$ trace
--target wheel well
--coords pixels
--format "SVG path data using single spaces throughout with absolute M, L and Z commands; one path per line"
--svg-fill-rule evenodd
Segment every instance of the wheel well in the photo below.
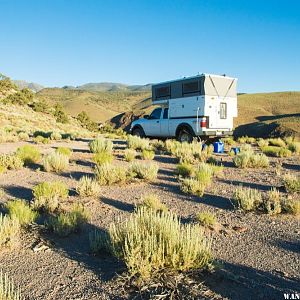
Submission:
M 180 131 L 180 130 L 185 129 L 190 132 L 194 137 L 195 135 L 195 133 L 193 129 L 190 124 L 186 123 L 182 123 L 180 124 L 179 124 L 176 130 L 176 136 L 178 136 Z
M 141 125 L 138 124 L 134 126 L 131 131 L 132 133 L 135 129 L 139 129 L 142 130 L 143 134 L 144 132 L 144 131 Z

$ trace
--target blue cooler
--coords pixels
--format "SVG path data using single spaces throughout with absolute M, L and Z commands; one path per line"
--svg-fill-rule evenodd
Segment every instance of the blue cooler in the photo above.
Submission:
M 219 141 L 220 142 L 215 142 L 213 143 L 214 149 L 214 153 L 223 153 L 224 151 L 224 143 Z

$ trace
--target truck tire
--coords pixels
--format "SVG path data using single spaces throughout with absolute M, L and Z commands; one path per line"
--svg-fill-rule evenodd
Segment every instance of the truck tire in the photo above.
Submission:
M 182 142 L 186 142 L 191 143 L 193 140 L 193 135 L 189 129 L 187 128 L 181 128 L 178 133 L 177 138 L 178 141 L 182 143 Z
M 132 135 L 141 137 L 141 138 L 145 137 L 145 134 L 143 129 L 139 127 L 137 127 L 132 130 Z

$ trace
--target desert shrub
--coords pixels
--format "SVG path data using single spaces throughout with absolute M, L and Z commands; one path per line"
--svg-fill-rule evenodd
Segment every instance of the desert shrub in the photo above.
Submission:
M 262 138 L 261 138 L 257 141 L 257 145 L 261 148 L 265 147 L 269 145 L 269 141 Z
M 126 220 L 120 223 L 114 223 L 110 226 L 109 233 L 109 237 L 112 251 L 114 255 L 120 259 L 124 260 L 130 275 L 146 280 L 164 270 L 168 270 L 173 272 L 207 268 L 210 265 L 212 258 L 210 247 L 210 242 L 205 237 L 201 228 L 196 225 L 187 224 L 183 225 L 175 214 L 168 212 L 159 212 L 145 208 L 140 208 Z
M 158 196 L 154 194 L 146 194 L 141 197 L 142 203 L 137 207 L 144 207 L 158 211 L 167 211 L 168 209 L 166 205 L 162 203 L 161 202 Z
M 10 217 L 18 220 L 21 226 L 25 226 L 35 221 L 38 215 L 37 212 L 33 211 L 31 207 L 27 204 L 25 200 L 15 199 L 17 200 L 12 200 L 7 202 L 6 204 L 6 208 Z
M 262 201 L 262 196 L 260 192 L 258 190 L 244 187 L 240 186 L 235 190 L 233 198 L 234 202 L 236 208 L 241 209 L 244 211 L 249 211 L 254 210 L 259 207 Z
M 23 166 L 23 162 L 17 155 L 13 154 L 0 154 L 0 166 L 4 169 L 17 170 L 22 168 Z
M 290 174 L 286 174 L 283 179 L 285 188 L 287 192 L 292 193 L 299 193 L 300 191 L 300 177 L 295 175 Z
M 47 132 L 39 130 L 38 130 L 34 132 L 33 135 L 35 137 L 41 136 L 45 138 L 50 138 L 52 132 Z
M 112 141 L 106 139 L 102 137 L 99 137 L 89 143 L 89 147 L 91 152 L 93 153 L 97 153 L 104 152 L 112 153 L 113 148 L 113 144 Z
M 98 165 L 101 165 L 107 163 L 111 163 L 113 160 L 113 154 L 111 152 L 103 151 L 101 152 L 95 153 L 93 157 L 94 162 Z
M 19 242 L 20 225 L 17 219 L 13 218 L 8 217 L 10 216 L 5 216 L 1 214 L 0 215 L 0 248 L 3 247 L 13 247 Z
M 64 183 L 60 182 L 42 182 L 33 188 L 33 197 L 34 195 L 33 207 L 36 209 L 43 209 L 47 211 L 52 212 L 59 206 L 59 200 L 67 198 L 68 194 L 68 189 L 66 185 Z
M 269 215 L 273 215 L 280 214 L 281 212 L 281 198 L 280 194 L 278 190 L 274 188 L 271 189 L 271 190 L 267 192 L 266 198 L 264 201 L 264 206 L 266 211 Z
M 184 178 L 181 182 L 181 187 L 180 187 L 183 192 L 186 193 L 199 196 L 202 197 L 204 194 L 205 188 L 205 184 L 198 180 L 194 178 Z
M 62 237 L 68 236 L 72 233 L 79 231 L 83 225 L 87 222 L 89 218 L 89 214 L 83 205 L 78 204 L 74 204 L 70 211 L 66 212 L 62 212 L 55 216 L 50 217 L 47 225 L 48 225 L 49 229 L 53 230 L 53 232 Z
M 129 162 L 133 161 L 135 159 L 137 152 L 136 154 L 136 150 L 132 149 L 125 149 L 124 155 L 124 159 Z
M 109 234 L 107 231 L 93 230 L 95 231 L 89 233 L 89 240 L 90 248 L 93 253 L 99 253 L 103 254 L 104 253 L 108 254 L 112 253 L 112 248 Z
M 47 113 L 49 109 L 49 106 L 46 101 L 42 100 L 38 101 L 33 102 L 31 106 L 34 111 L 39 112 Z
M 243 144 L 242 146 L 241 144 L 240 151 L 243 152 L 249 152 L 253 153 L 253 149 L 251 145 L 249 144 Z
M 280 138 L 273 138 L 269 139 L 269 145 L 274 146 L 282 147 L 286 147 L 286 143 Z
M 50 139 L 39 135 L 37 136 L 32 140 L 37 144 L 48 144 L 50 143 Z
M 222 138 L 223 143 L 227 145 L 232 146 L 236 144 L 236 143 L 233 137 L 229 137 L 225 138 Z
M 155 141 L 150 141 L 151 145 L 157 150 L 159 151 L 163 151 L 165 149 L 165 145 L 164 141 L 160 140 L 153 140 Z
M 8 103 L 20 105 L 26 105 L 30 103 L 33 99 L 33 92 L 27 88 L 25 88 L 21 90 L 9 95 L 4 99 L 3 100 L 4 103 Z
M 96 131 L 100 128 L 98 128 L 98 124 L 96 122 L 92 121 L 88 115 L 84 110 L 77 115 L 77 119 L 81 124 L 84 127 L 91 131 Z
M 289 150 L 293 153 L 300 154 L 300 142 L 290 142 L 292 143 L 288 143 L 288 150 Z
M 23 162 L 26 165 L 34 163 L 36 163 L 40 160 L 41 156 L 41 154 L 39 150 L 35 147 L 31 145 L 26 145 L 22 146 L 17 149 L 16 154 Z
M 62 139 L 62 135 L 58 132 L 52 132 L 50 136 L 50 139 L 53 140 L 61 140 Z
M 29 134 L 26 132 L 19 132 L 18 135 L 19 140 L 24 141 L 28 141 L 29 139 Z
M 68 156 L 65 155 L 58 152 L 54 152 L 44 156 L 42 163 L 44 170 L 48 172 L 53 171 L 57 173 L 63 172 L 64 171 L 68 168 L 69 164 L 69 160 Z
M 146 181 L 154 181 L 157 177 L 158 169 L 158 165 L 155 163 L 151 162 L 146 163 L 138 162 L 132 162 L 129 169 L 131 174 L 132 173 L 133 173 L 135 177 L 140 178 L 138 179 L 143 179 Z
M 94 179 L 87 176 L 82 176 L 84 177 L 81 177 L 76 186 L 76 190 L 79 195 L 84 197 L 97 196 L 99 195 L 101 190 L 99 185 L 97 181 L 94 180 Z
M 63 108 L 61 104 L 57 104 L 54 106 L 54 110 L 53 115 L 55 117 L 57 122 L 65 124 L 69 122 L 69 120 L 67 114 L 65 113 Z
M 183 142 L 185 143 L 180 143 L 176 141 L 174 142 L 169 142 L 167 141 L 166 143 L 168 151 L 170 151 L 172 155 L 179 159 L 180 162 L 188 163 L 192 163 L 196 160 L 205 161 L 211 152 L 211 148 L 209 147 L 205 147 L 203 151 L 202 148 L 202 143 L 194 141 L 191 143 Z
M 101 165 L 97 165 L 95 169 L 95 173 L 98 181 L 100 185 L 110 185 L 118 183 L 120 184 L 124 183 L 129 179 L 128 176 L 128 172 L 126 168 L 120 166 L 116 166 L 108 163 L 105 163 Z
M 213 226 L 217 223 L 217 219 L 215 215 L 212 213 L 208 211 L 204 211 L 197 214 L 196 218 L 199 223 L 204 226 Z
M 141 154 L 141 158 L 145 160 L 153 160 L 155 156 L 155 152 L 151 150 L 144 149 Z
M 200 163 L 197 167 L 195 173 L 195 178 L 205 186 L 211 183 L 212 178 L 213 174 L 213 169 L 211 166 L 211 165 L 204 163 Z
M 70 157 L 72 154 L 72 150 L 70 148 L 64 147 L 59 147 L 54 151 L 56 152 L 66 156 L 70 158 Z
M 1 165 L 0 166 L 0 174 L 4 173 L 7 169 L 5 169 L 7 168 Z
M 128 146 L 130 149 L 139 150 L 151 149 L 150 142 L 148 139 L 141 138 L 137 136 L 128 135 L 127 140 L 127 141 Z
M 244 143 L 251 144 L 256 142 L 256 139 L 254 137 L 242 136 L 243 137 L 239 137 L 238 140 L 239 143 L 244 144 Z
M 238 153 L 233 159 L 234 164 L 239 168 L 258 168 L 262 167 L 262 168 L 270 166 L 269 165 L 269 161 L 267 157 L 265 155 L 261 154 L 256 154 L 251 151 L 245 151 Z
M 9 275 L 5 274 L 0 270 L 0 299 L 3 300 L 19 300 L 23 299 L 19 287 L 15 286 L 13 282 L 8 276 Z
M 194 175 L 195 171 L 195 169 L 193 165 L 188 163 L 180 163 L 182 164 L 178 164 L 176 168 L 179 175 L 185 177 L 190 177 Z
M 288 198 L 283 201 L 283 209 L 288 213 L 292 214 L 296 216 L 299 216 L 300 214 L 300 199 L 298 198 Z

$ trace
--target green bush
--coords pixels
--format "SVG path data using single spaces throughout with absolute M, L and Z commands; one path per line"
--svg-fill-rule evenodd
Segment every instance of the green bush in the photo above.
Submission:
M 16 152 L 16 155 L 22 160 L 25 165 L 36 163 L 40 160 L 41 156 L 41 154 L 39 150 L 35 147 L 31 145 L 25 145 L 20 147 L 19 147 Z
M 3 273 L 1 269 L 0 272 L 0 299 L 3 300 L 20 300 L 24 299 L 21 294 L 19 287 L 15 286 L 13 282 L 8 276 L 8 275 Z
M 43 167 L 46 172 L 49 172 L 54 171 L 52 172 L 60 173 L 64 171 L 68 168 L 69 164 L 69 160 L 68 156 L 65 155 L 58 152 L 54 152 L 44 156 L 42 163 Z
M 251 144 L 256 142 L 256 139 L 254 137 L 242 136 L 243 137 L 239 137 L 238 140 L 239 143 L 244 144 L 244 143 Z
M 288 145 L 288 151 L 289 149 L 292 153 L 299 154 L 300 154 L 300 142 L 290 142 Z
M 124 159 L 129 162 L 133 161 L 135 159 L 136 155 L 137 155 L 136 150 L 132 149 L 125 149 L 124 155 Z
M 76 190 L 79 195 L 82 196 L 86 197 L 97 196 L 100 194 L 101 189 L 97 181 L 87 176 L 83 176 L 83 178 L 82 176 L 77 184 L 76 189 Z
M 141 138 L 137 136 L 128 135 L 127 140 L 128 147 L 131 149 L 138 150 L 152 149 L 151 148 L 150 141 L 147 139 Z
M 50 143 L 50 139 L 48 138 L 46 138 L 42 136 L 39 135 L 37 136 L 32 140 L 37 144 L 48 144 Z
M 83 206 L 79 204 L 74 204 L 70 212 L 62 212 L 60 213 L 56 216 L 50 217 L 49 221 L 48 222 L 48 226 L 53 232 L 62 237 L 68 236 L 72 233 L 79 231 L 83 225 L 87 222 L 89 218 L 89 214 Z
M 257 209 L 262 202 L 262 196 L 260 192 L 258 190 L 249 188 L 241 187 L 239 187 L 235 190 L 233 198 L 236 208 L 241 209 L 244 211 L 249 211 Z
M 138 162 L 134 162 L 132 163 L 131 163 L 129 171 L 130 171 L 130 173 L 134 174 L 134 177 L 136 177 L 140 179 L 144 179 L 146 181 L 150 181 L 148 182 L 154 181 L 157 177 L 158 169 L 158 165 L 155 163 L 151 162 L 145 163 Z
M 197 214 L 196 218 L 199 223 L 204 226 L 213 226 L 217 223 L 217 219 L 215 215 L 212 213 L 208 211 L 204 211 Z
M 21 226 L 25 226 L 35 221 L 38 216 L 38 213 L 32 210 L 30 206 L 24 200 L 16 199 L 17 200 L 12 200 L 7 202 L 6 204 L 6 208 L 10 217 L 18 220 Z
M 36 209 L 43 209 L 49 212 L 52 212 L 58 208 L 59 204 L 59 200 L 67 198 L 68 194 L 68 189 L 66 185 L 64 183 L 60 182 L 42 182 L 33 188 L 33 197 L 34 195 L 33 207 Z
M 91 131 L 98 131 L 98 124 L 96 122 L 92 121 L 88 115 L 85 111 L 82 111 L 82 112 L 78 114 L 77 119 L 81 124 L 84 127 Z
M 185 193 L 186 193 L 199 196 L 202 197 L 204 194 L 205 188 L 205 184 L 202 182 L 194 178 L 184 178 L 181 183 L 181 190 Z
M 101 165 L 106 163 L 110 163 L 112 162 L 114 157 L 112 153 L 111 152 L 103 151 L 101 152 L 95 153 L 93 157 L 94 162 L 98 165 Z
M 273 139 L 269 139 L 269 143 L 271 146 L 286 147 L 286 143 L 280 138 L 271 138 Z
M 0 248 L 5 247 L 13 248 L 19 241 L 20 225 L 17 219 L 13 218 L 11 218 L 8 216 L 3 216 L 0 212 Z
M 3 170 L 9 169 L 10 170 L 17 170 L 22 168 L 23 166 L 23 162 L 17 155 L 13 154 L 0 154 L 0 168 L 1 166 Z
M 69 158 L 70 158 L 72 154 L 72 150 L 70 148 L 64 147 L 59 147 L 54 151 L 57 153 L 59 153 L 68 157 Z
M 20 105 L 28 105 L 33 99 L 33 92 L 27 88 L 25 88 L 20 91 L 18 91 L 15 93 L 11 94 L 4 99 L 3 101 L 4 103 L 8 103 Z
M 261 139 L 258 140 L 257 143 L 260 148 L 261 148 L 265 147 L 269 145 L 269 141 L 261 138 Z
M 300 177 L 295 175 L 290 174 L 286 174 L 283 179 L 285 188 L 287 192 L 292 193 L 299 193 L 300 191 Z
M 24 141 L 28 141 L 29 139 L 29 134 L 26 132 L 19 132 L 18 135 L 19 140 Z
M 239 168 L 264 168 L 269 166 L 269 161 L 267 157 L 265 155 L 261 154 L 256 154 L 251 151 L 243 151 L 239 153 L 233 158 L 233 160 L 234 164 Z
M 272 215 L 280 214 L 281 212 L 281 198 L 280 194 L 278 190 L 274 188 L 271 189 L 271 190 L 267 192 L 266 198 L 264 202 L 265 209 L 267 213 L 267 214 Z
M 212 257 L 210 246 L 210 242 L 205 237 L 201 228 L 196 225 L 187 224 L 183 225 L 175 214 L 168 212 L 159 212 L 145 208 L 139 208 L 136 213 L 131 214 L 127 220 L 123 222 L 114 223 L 110 226 L 109 233 L 109 241 L 112 252 L 116 257 L 124 261 L 130 275 L 145 280 L 155 276 L 162 271 L 178 272 L 204 269 L 211 265 Z
M 166 205 L 162 203 L 161 202 L 158 196 L 154 194 L 146 194 L 141 197 L 142 203 L 137 207 L 144 207 L 158 211 L 167 211 L 168 209 Z
M 39 112 L 47 113 L 49 109 L 49 106 L 46 101 L 42 100 L 38 101 L 36 101 L 32 103 L 32 106 L 31 106 L 34 111 Z
M 188 163 L 180 163 L 182 164 L 178 164 L 176 168 L 179 175 L 185 177 L 190 177 L 194 175 L 195 171 L 195 169 L 193 165 Z
M 283 207 L 286 212 L 296 216 L 299 216 L 300 214 L 300 199 L 298 198 L 287 198 L 283 203 Z
M 57 122 L 65 124 L 69 122 L 69 120 L 67 114 L 65 113 L 63 108 L 62 105 L 58 104 L 57 103 L 54 107 L 54 109 L 53 116 L 55 117 Z
M 152 150 L 150 150 L 144 149 L 141 154 L 141 158 L 145 160 L 153 160 L 155 156 L 155 152 Z
M 106 139 L 102 137 L 98 137 L 98 138 L 90 142 L 89 145 L 90 150 L 92 153 L 96 153 L 105 152 L 112 153 L 113 148 L 113 144 L 112 141 Z
M 118 183 L 118 184 L 122 184 L 126 182 L 129 179 L 127 169 L 123 167 L 113 165 L 108 163 L 105 163 L 101 165 L 97 165 L 95 169 L 95 173 L 98 181 L 100 185 L 110 185 Z

